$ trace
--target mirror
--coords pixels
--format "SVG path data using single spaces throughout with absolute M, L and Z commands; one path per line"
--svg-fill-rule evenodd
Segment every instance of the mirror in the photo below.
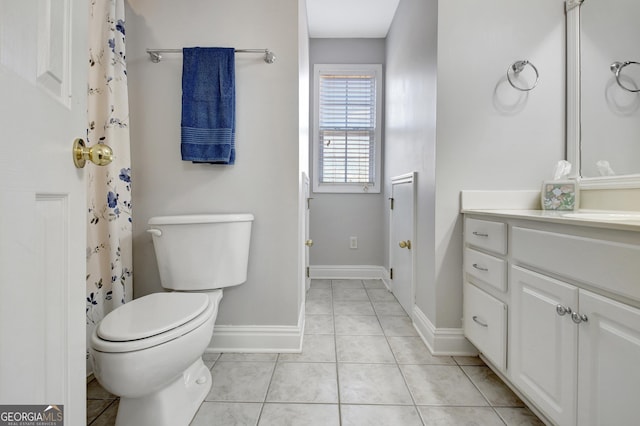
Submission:
M 640 38 L 640 25 L 636 22 L 640 14 L 640 1 L 634 0 L 567 0 L 567 116 L 568 158 L 574 165 L 575 172 L 580 174 L 582 187 L 606 188 L 621 187 L 640 187 L 640 62 L 640 56 L 637 45 Z

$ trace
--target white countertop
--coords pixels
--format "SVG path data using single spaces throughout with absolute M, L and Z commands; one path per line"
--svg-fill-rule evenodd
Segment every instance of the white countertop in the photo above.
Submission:
M 640 232 L 640 212 L 622 211 L 589 210 L 569 211 L 537 210 L 515 209 L 462 209 L 461 213 L 486 216 L 498 218 L 509 218 L 522 219 L 568 225 L 592 227 L 610 229 L 633 231 Z

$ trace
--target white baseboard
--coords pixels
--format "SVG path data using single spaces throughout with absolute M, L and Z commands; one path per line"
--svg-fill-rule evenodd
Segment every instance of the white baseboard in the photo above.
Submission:
M 422 311 L 416 306 L 414 306 L 413 316 L 414 326 L 422 339 L 433 355 L 442 356 L 446 355 L 451 356 L 474 356 L 478 355 L 478 351 L 464 336 L 462 328 L 436 328 Z
M 301 353 L 304 330 L 304 303 L 303 303 L 297 325 L 293 326 L 248 326 L 216 325 L 214 329 L 213 336 L 208 348 L 205 352 L 222 353 Z
M 372 265 L 317 265 L 309 267 L 309 274 L 311 279 L 384 279 L 388 278 L 388 272 L 384 267 Z

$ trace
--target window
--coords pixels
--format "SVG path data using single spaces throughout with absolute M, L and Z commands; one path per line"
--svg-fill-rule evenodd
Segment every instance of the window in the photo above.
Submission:
M 314 137 L 314 154 L 313 167 L 315 192 L 380 192 L 380 167 L 381 137 L 380 123 L 381 83 L 382 65 L 314 65 L 315 80 Z

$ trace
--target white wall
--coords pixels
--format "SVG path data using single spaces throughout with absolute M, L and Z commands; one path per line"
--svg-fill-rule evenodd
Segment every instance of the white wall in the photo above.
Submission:
M 314 266 L 323 265 L 365 265 L 382 266 L 384 262 L 384 246 L 383 193 L 348 194 L 312 193 L 310 221 L 310 235 L 314 242 L 310 252 L 310 264 Z M 310 64 L 328 63 L 345 64 L 366 63 L 385 64 L 385 39 L 310 39 Z M 349 249 L 349 239 L 352 235 L 358 237 L 358 249 Z M 309 91 L 313 100 L 313 76 L 311 76 Z M 384 136 L 380 142 L 384 147 Z M 310 134 L 309 141 L 314 138 Z M 384 126 L 384 120 L 380 125 Z
M 307 97 L 306 57 L 306 20 L 299 26 L 299 0 L 272 0 L 265 2 L 250 0 L 219 1 L 189 0 L 178 2 L 170 0 L 127 0 L 127 45 L 131 114 L 131 136 L 134 182 L 133 196 L 135 297 L 161 290 L 151 238 L 145 232 L 147 219 L 155 215 L 212 212 L 252 212 L 255 216 L 251 244 L 248 280 L 241 286 L 225 289 L 216 325 L 297 325 L 301 296 L 299 204 L 300 169 L 305 170 L 308 159 L 305 120 L 300 118 Z M 178 48 L 197 45 L 245 48 L 270 48 L 277 56 L 276 64 L 266 65 L 259 54 L 236 54 L 237 127 L 236 132 L 237 160 L 234 166 L 194 164 L 180 160 L 181 75 L 182 55 L 166 54 L 161 63 L 153 64 L 149 60 L 144 48 Z
M 434 323 L 439 327 L 460 327 L 462 314 L 462 221 L 459 212 L 459 191 L 463 189 L 539 189 L 543 179 L 550 179 L 554 164 L 565 157 L 565 25 L 564 4 L 563 0 L 541 0 L 534 2 L 499 0 L 481 2 L 463 0 L 454 2 L 440 2 L 438 12 L 438 78 L 436 172 L 436 314 Z M 536 88 L 524 95 L 508 85 L 505 74 L 507 68 L 514 60 L 528 59 L 539 69 L 540 81 Z
M 413 171 L 417 171 L 417 192 L 416 209 L 417 221 L 416 238 L 412 250 L 416 250 L 416 301 L 424 313 L 435 312 L 436 295 L 434 285 L 435 233 L 434 228 L 435 196 L 436 104 L 437 16 L 438 0 L 401 0 L 387 39 L 387 89 L 385 193 L 385 199 L 391 196 L 390 178 Z M 388 235 L 386 235 L 385 264 L 388 268 Z M 386 226 L 388 230 L 389 210 L 385 209 Z
M 472 1 L 401 0 L 387 43 L 387 176 L 398 174 L 411 167 L 418 171 L 418 279 L 416 291 L 416 304 L 437 328 L 461 328 L 462 305 L 462 223 L 459 211 L 459 192 L 464 189 L 539 189 L 542 180 L 548 178 L 555 162 L 565 156 L 564 131 L 564 2 L 560 0 L 544 0 L 533 2 L 506 0 Z M 540 80 L 537 88 L 524 96 L 506 83 L 505 73 L 510 63 L 527 58 L 539 68 Z M 433 69 L 437 65 L 437 80 Z

